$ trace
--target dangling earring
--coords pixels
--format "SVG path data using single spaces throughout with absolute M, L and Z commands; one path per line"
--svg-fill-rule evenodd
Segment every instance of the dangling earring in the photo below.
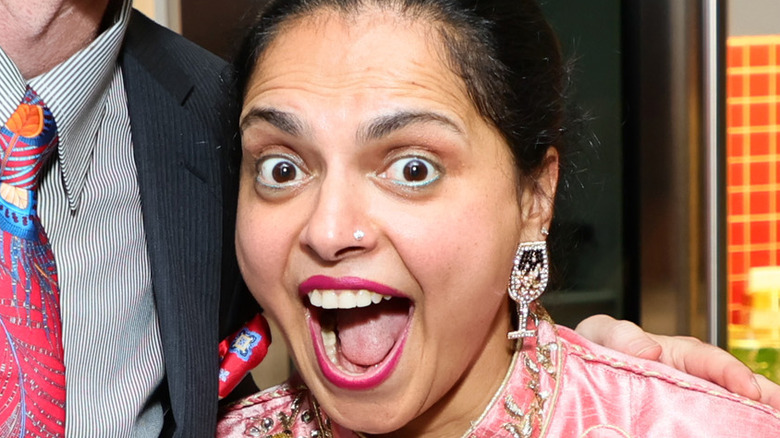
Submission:
M 517 250 L 508 290 L 509 296 L 516 302 L 518 318 L 518 329 L 508 333 L 508 339 L 515 339 L 536 336 L 535 323 L 533 328 L 529 329 L 529 316 L 534 317 L 530 310 L 531 303 L 542 295 L 548 283 L 549 269 L 546 241 L 520 243 Z

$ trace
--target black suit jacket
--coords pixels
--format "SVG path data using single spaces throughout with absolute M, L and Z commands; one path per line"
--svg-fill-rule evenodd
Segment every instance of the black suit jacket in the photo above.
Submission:
M 236 136 L 237 128 L 237 104 L 230 105 L 230 83 L 226 76 L 227 64 L 219 58 L 134 11 L 129 26 L 120 57 L 126 91 L 153 285 L 162 338 L 166 377 L 161 393 L 167 410 L 164 435 L 182 437 L 214 436 L 217 411 L 218 342 L 250 317 L 258 308 L 241 283 L 235 259 L 233 235 L 237 189 Z

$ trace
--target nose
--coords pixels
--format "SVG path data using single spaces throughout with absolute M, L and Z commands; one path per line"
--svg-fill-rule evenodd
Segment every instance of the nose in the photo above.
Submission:
M 345 178 L 331 177 L 326 177 L 323 182 L 314 201 L 312 212 L 306 225 L 301 232 L 301 243 L 323 261 L 333 262 L 366 252 L 376 244 L 376 235 L 372 227 L 367 208 L 366 198 L 359 188 L 360 184 Z

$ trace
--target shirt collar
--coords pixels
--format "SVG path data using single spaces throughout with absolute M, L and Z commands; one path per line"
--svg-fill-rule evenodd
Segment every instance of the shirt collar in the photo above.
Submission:
M 114 23 L 87 46 L 47 72 L 29 80 L 29 84 L 52 111 L 57 123 L 60 142 L 58 153 L 64 184 L 71 209 L 76 209 L 86 179 L 97 132 L 104 110 L 103 100 L 114 73 L 117 60 L 131 14 L 132 0 L 124 0 Z M 0 120 L 5 121 L 9 118 L 24 95 L 26 84 L 19 70 L 0 49 Z
M 26 86 L 22 75 L 16 66 L 0 47 L 0 123 L 4 123 L 8 120 L 22 100 L 24 95 Z

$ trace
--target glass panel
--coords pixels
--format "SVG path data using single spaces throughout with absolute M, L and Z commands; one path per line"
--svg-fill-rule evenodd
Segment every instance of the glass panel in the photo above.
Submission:
M 555 322 L 573 327 L 582 319 L 595 313 L 607 313 L 619 318 L 632 317 L 625 310 L 624 294 L 623 213 L 623 168 L 622 109 L 621 0 L 603 0 L 582 2 L 565 0 L 548 0 L 540 3 L 546 16 L 558 35 L 566 58 L 573 60 L 573 89 L 569 97 L 589 116 L 579 140 L 566 151 L 559 198 L 551 231 L 551 261 L 555 277 L 551 289 L 542 297 Z
M 729 5 L 729 34 L 727 42 L 727 94 L 727 192 L 728 344 L 730 351 L 758 372 L 780 383 L 780 22 L 765 17 L 780 17 L 780 2 L 730 0 Z

